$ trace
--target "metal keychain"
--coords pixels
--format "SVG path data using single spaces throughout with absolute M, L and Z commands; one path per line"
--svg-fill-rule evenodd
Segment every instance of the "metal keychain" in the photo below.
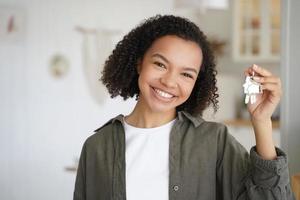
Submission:
M 245 95 L 246 93 L 245 100 L 245 104 L 248 104 L 250 100 L 251 105 L 252 103 L 253 105 L 256 101 L 256 95 L 262 93 L 261 84 L 255 81 L 254 82 L 253 76 L 254 78 L 254 71 L 251 76 L 246 76 L 246 79 L 244 84 L 243 85 Z

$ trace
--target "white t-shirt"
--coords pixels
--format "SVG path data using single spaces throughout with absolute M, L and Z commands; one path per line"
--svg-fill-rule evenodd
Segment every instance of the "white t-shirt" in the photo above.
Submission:
M 125 156 L 126 160 L 126 192 L 127 200 L 169 200 L 169 195 L 169 138 L 172 127 L 176 119 L 159 127 L 151 128 L 138 128 L 130 125 L 123 120 L 125 129 L 126 145 L 126 152 Z

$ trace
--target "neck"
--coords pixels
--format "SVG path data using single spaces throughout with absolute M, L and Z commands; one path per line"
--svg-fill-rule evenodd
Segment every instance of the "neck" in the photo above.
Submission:
M 125 117 L 126 122 L 131 125 L 136 127 L 143 128 L 152 128 L 160 126 L 169 122 L 176 118 L 176 109 L 165 112 L 155 112 L 148 109 L 142 106 L 138 101 L 134 109 L 129 115 Z

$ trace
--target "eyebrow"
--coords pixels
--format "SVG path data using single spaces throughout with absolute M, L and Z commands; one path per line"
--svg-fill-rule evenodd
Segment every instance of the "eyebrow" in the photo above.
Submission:
M 152 57 L 157 57 L 163 60 L 167 63 L 169 64 L 170 62 L 166 59 L 168 58 L 166 58 L 160 54 L 156 53 L 151 56 Z M 196 75 L 198 73 L 196 69 L 188 67 L 184 67 L 183 69 L 187 71 L 191 71 L 195 73 Z

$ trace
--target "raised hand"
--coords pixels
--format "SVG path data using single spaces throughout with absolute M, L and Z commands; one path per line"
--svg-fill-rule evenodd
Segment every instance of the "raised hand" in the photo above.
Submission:
M 278 104 L 282 93 L 281 84 L 280 78 L 272 74 L 272 73 L 265 69 L 256 65 L 252 65 L 252 66 L 248 68 L 244 71 L 246 76 L 250 76 L 254 73 L 254 77 L 253 79 L 257 82 L 261 84 L 262 93 L 256 95 L 256 102 L 253 104 L 248 103 L 248 110 L 251 116 L 252 121 L 265 121 L 270 119 Z

